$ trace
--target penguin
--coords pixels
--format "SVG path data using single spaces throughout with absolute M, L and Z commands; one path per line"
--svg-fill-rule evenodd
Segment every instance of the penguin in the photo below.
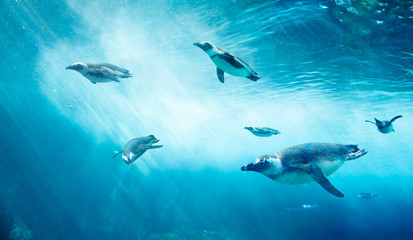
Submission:
M 395 131 L 392 124 L 395 120 L 402 117 L 403 116 L 399 115 L 394 117 L 389 121 L 381 121 L 375 118 L 375 122 L 373 122 L 369 120 L 365 120 L 365 122 L 368 122 L 373 124 L 377 126 L 378 131 L 384 134 L 386 134 L 392 132 L 392 131 L 395 132 Z
M 370 199 L 375 197 L 379 195 L 378 194 L 370 193 L 362 193 L 358 194 L 355 194 L 355 198 L 356 197 L 364 199 Z
M 290 147 L 280 151 L 275 154 L 269 154 L 261 156 L 251 163 L 241 167 L 241 171 L 254 171 L 262 174 L 275 181 L 286 184 L 300 184 L 315 181 L 322 187 L 330 193 L 338 197 L 343 197 L 344 195 L 332 185 L 326 176 L 330 175 L 340 168 L 345 161 L 357 159 L 368 153 L 364 149 L 360 149 L 355 145 L 348 145 L 329 143 L 307 143 Z
M 128 78 L 133 76 L 127 69 L 121 68 L 112 64 L 106 63 L 89 63 L 77 62 L 65 68 L 74 70 L 78 72 L 88 79 L 94 84 L 98 83 L 112 82 L 110 81 L 119 82 L 118 78 Z
M 244 129 L 246 129 L 250 131 L 253 135 L 261 137 L 269 137 L 273 135 L 277 135 L 281 133 L 277 130 L 271 128 L 265 127 L 259 128 L 261 127 L 244 127 Z
M 208 54 L 208 55 L 217 67 L 217 75 L 220 82 L 224 84 L 224 72 L 232 75 L 242 77 L 246 77 L 253 81 L 257 81 L 259 78 L 258 74 L 253 70 L 251 68 L 248 64 L 241 59 L 230 52 L 226 50 L 217 47 L 213 44 L 207 41 L 197 42 L 193 44 L 200 48 Z
M 122 154 L 122 159 L 126 164 L 132 168 L 132 163 L 145 153 L 148 149 L 154 149 L 163 147 L 163 145 L 152 145 L 160 141 L 161 140 L 157 139 L 154 135 L 148 135 L 148 136 L 136 138 L 132 139 L 127 143 L 122 151 L 115 154 L 112 158 L 115 158 L 118 154 Z

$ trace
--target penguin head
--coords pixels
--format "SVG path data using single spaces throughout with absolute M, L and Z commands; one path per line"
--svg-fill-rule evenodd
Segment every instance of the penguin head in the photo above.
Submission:
M 253 131 L 253 127 L 244 127 L 244 129 L 251 131 Z
M 161 140 L 157 139 L 154 135 L 149 135 L 145 137 L 144 138 L 145 142 L 153 144 L 158 142 Z
M 201 42 L 197 42 L 193 44 L 193 45 L 198 47 L 205 51 L 205 52 L 214 48 L 214 45 L 211 43 L 207 41 L 203 41 Z
M 385 127 L 387 127 L 391 125 L 390 121 L 389 121 L 385 120 L 387 121 L 382 121 L 382 125 Z
M 276 175 L 281 174 L 283 170 L 282 165 L 279 158 L 274 155 L 265 155 L 258 158 L 253 162 L 249 164 L 242 166 L 241 169 L 243 171 L 252 171 L 259 172 L 265 175 L 266 175 L 267 172 L 271 172 L 271 175 Z
M 88 68 L 87 64 L 81 62 L 77 62 L 71 65 L 66 67 L 66 69 L 70 69 L 80 72 L 84 70 L 87 70 Z

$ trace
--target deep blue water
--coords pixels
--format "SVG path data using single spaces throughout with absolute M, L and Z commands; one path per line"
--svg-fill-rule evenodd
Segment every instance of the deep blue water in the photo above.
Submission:
M 160 0 L 136 1 L 76 1 L 1 0 L 0 5 L 0 125 L 0 239 L 330 239 L 413 239 L 413 126 L 413 1 L 338 0 L 298 1 L 164 1 Z M 331 195 L 314 182 L 302 185 L 283 185 L 254 172 L 241 172 L 240 167 L 260 156 L 305 142 L 327 142 L 359 145 L 369 151 L 366 156 L 346 163 L 328 179 L 346 196 L 341 199 Z M 240 56 L 262 76 L 257 82 L 228 75 L 224 84 L 217 80 L 215 67 L 206 54 L 191 44 L 198 41 L 209 41 Z M 135 77 L 111 83 L 93 84 L 79 74 L 64 68 L 77 61 L 90 62 L 109 62 L 129 69 Z M 111 159 L 131 138 L 154 134 L 165 147 L 148 151 L 129 168 L 120 158 Z M 395 132 L 382 134 L 364 120 L 388 119 L 400 114 L 404 117 L 394 122 Z M 244 126 L 267 126 L 280 130 L 282 134 L 268 138 L 259 138 L 244 130 Z M 366 200 L 354 196 L 363 192 L 379 194 L 374 198 Z

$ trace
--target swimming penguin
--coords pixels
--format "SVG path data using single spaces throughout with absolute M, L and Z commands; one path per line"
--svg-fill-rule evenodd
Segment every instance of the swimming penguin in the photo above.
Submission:
M 402 117 L 403 116 L 399 115 L 394 117 L 389 121 L 381 121 L 375 118 L 375 122 L 369 121 L 370 120 L 365 120 L 365 121 L 373 124 L 377 126 L 378 131 L 384 134 L 385 134 L 389 133 L 393 131 L 394 133 L 394 129 L 392 123 L 397 119 Z
M 206 41 L 202 42 L 198 42 L 193 44 L 205 51 L 217 67 L 217 75 L 220 82 L 224 83 L 224 72 L 232 75 L 242 77 L 246 77 L 253 81 L 257 81 L 259 78 L 258 74 L 253 70 L 252 70 L 248 64 L 230 52 L 226 50 L 217 47 L 209 42 Z
M 117 156 L 118 154 L 122 154 L 122 158 L 124 162 L 130 166 L 132 169 L 132 164 L 135 160 L 141 156 L 149 149 L 154 149 L 163 147 L 163 145 L 151 145 L 160 141 L 153 135 L 143 137 L 135 138 L 129 141 L 121 152 L 117 153 L 113 156 L 113 158 Z
M 379 195 L 378 194 L 370 193 L 362 193 L 354 195 L 359 198 L 366 199 L 370 199 L 375 197 Z
M 257 127 L 244 127 L 244 129 L 246 129 L 250 131 L 250 132 L 256 136 L 263 137 L 269 137 L 273 135 L 277 135 L 281 133 L 277 130 L 271 128 L 265 127 L 261 128 Z
M 291 211 L 300 211 L 312 209 L 318 208 L 320 207 L 319 204 L 303 204 L 297 207 L 291 208 L 286 208 L 286 210 Z
M 80 73 L 94 84 L 98 82 L 102 83 L 114 81 L 115 82 L 120 82 L 117 78 L 128 78 L 133 76 L 129 72 L 129 70 L 122 68 L 116 66 L 108 63 L 88 63 L 78 62 L 66 67 L 66 69 L 71 69 L 76 71 Z
M 322 186 L 325 190 L 338 197 L 345 196 L 333 186 L 326 177 L 335 172 L 345 161 L 359 158 L 367 153 L 364 149 L 360 149 L 355 145 L 347 145 L 327 143 L 308 143 L 295 146 L 282 150 L 275 154 L 270 154 L 259 157 L 252 163 L 242 166 L 241 171 L 253 171 L 258 172 L 270 178 L 275 181 L 286 184 L 300 184 L 315 181 Z

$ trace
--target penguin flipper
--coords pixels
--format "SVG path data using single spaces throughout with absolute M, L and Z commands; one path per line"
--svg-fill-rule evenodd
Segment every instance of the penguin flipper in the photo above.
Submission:
M 396 120 L 397 119 L 402 117 L 403 116 L 399 115 L 394 117 L 389 121 L 390 124 Z
M 315 164 L 311 163 L 312 164 L 308 164 L 300 166 L 293 166 L 303 170 L 309 174 L 318 184 L 330 193 L 338 197 L 344 197 L 344 195 L 331 184 L 322 171 L 320 167 Z
M 224 83 L 224 71 L 219 68 L 217 68 L 217 74 L 218 78 L 221 83 Z
M 141 151 L 141 150 L 145 150 L 145 151 L 149 149 L 154 149 L 163 147 L 163 145 L 154 145 L 148 144 L 144 144 L 140 146 L 139 146 L 138 150 Z
M 163 147 L 163 145 L 152 145 L 147 149 L 154 149 Z

